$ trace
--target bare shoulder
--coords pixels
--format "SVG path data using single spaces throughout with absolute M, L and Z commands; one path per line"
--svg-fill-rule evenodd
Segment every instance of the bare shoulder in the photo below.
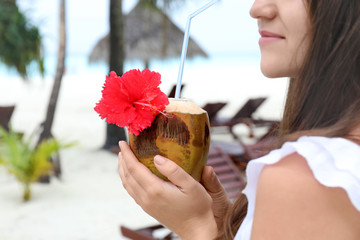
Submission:
M 252 240 L 263 239 L 265 235 L 267 239 L 325 239 L 329 240 L 334 239 L 360 239 L 360 212 L 355 209 L 344 190 L 340 188 L 331 188 L 321 185 L 315 178 L 305 159 L 297 153 L 294 153 L 285 157 L 276 164 L 264 167 L 259 177 L 255 208 L 252 236 Z

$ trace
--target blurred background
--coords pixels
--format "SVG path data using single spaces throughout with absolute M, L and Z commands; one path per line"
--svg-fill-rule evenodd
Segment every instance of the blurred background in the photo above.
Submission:
M 124 191 L 117 173 L 116 145 L 118 140 L 126 136 L 125 132 L 105 124 L 93 110 L 101 95 L 102 86 L 109 71 L 114 70 L 120 75 L 127 70 L 148 68 L 161 74 L 162 78 L 161 88 L 167 95 L 176 83 L 180 62 L 180 55 L 187 16 L 209 1 L 203 0 L 194 1 L 184 0 L 66 0 L 0 0 L 0 107 L 15 106 L 8 125 L 24 142 L 32 136 L 34 150 L 41 140 L 56 138 L 61 143 L 77 142 L 72 146 L 60 150 L 60 154 L 53 161 L 59 170 L 51 173 L 43 181 L 37 179 L 31 183 L 32 192 L 31 199 L 25 203 L 22 199 L 23 183 L 0 164 L 0 240 L 77 239 L 124 239 L 119 232 L 119 225 L 139 227 L 157 222 L 144 213 Z M 288 79 L 266 79 L 259 69 L 260 57 L 258 46 L 259 36 L 256 21 L 248 15 L 253 0 L 219 0 L 216 4 L 193 19 L 191 23 L 189 48 L 183 74 L 184 87 L 181 95 L 200 106 L 215 102 L 225 102 L 226 106 L 217 113 L 220 118 L 232 117 L 250 98 L 265 97 L 266 101 L 254 112 L 254 118 L 280 120 Z M 239 136 L 248 134 L 248 129 L 238 125 L 234 130 Z M 214 135 L 214 139 L 229 139 L 228 135 Z M 19 14 L 25 18 L 16 19 Z

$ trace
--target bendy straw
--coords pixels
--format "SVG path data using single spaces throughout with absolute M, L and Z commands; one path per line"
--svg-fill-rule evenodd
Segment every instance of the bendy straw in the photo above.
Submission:
M 175 99 L 178 99 L 180 96 L 180 94 L 182 79 L 184 67 L 186 56 L 188 44 L 189 36 L 190 25 L 192 18 L 193 18 L 205 10 L 213 5 L 218 1 L 216 0 L 214 0 L 206 4 L 202 7 L 188 16 L 187 21 L 186 27 L 184 35 L 184 39 L 182 49 L 180 65 L 177 82 L 175 94 Z

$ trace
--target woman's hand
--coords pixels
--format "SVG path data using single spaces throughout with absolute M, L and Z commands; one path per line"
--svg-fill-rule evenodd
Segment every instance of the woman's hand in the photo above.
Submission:
M 227 212 L 231 204 L 224 189 L 216 175 L 213 168 L 210 166 L 206 166 L 203 171 L 202 176 L 201 182 L 211 197 L 213 201 L 213 205 L 212 207 L 215 220 L 216 221 L 218 230 L 222 229 L 223 227 L 224 219 Z
M 141 206 L 143 210 L 163 224 L 178 235 L 182 239 L 213 239 L 217 234 L 217 227 L 212 209 L 212 199 L 205 189 L 200 183 L 196 181 L 180 167 L 172 161 L 160 156 L 154 157 L 154 162 L 157 169 L 171 181 L 167 182 L 154 175 L 146 166 L 139 162 L 129 147 L 125 142 L 120 142 L 121 151 L 119 154 L 119 172 L 124 187 L 135 201 Z

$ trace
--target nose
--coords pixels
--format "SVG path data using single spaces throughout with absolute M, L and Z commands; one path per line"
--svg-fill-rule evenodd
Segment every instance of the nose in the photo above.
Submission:
M 276 7 L 275 0 L 255 0 L 250 10 L 250 16 L 256 19 L 264 18 L 266 19 L 270 19 L 275 17 L 276 13 Z

